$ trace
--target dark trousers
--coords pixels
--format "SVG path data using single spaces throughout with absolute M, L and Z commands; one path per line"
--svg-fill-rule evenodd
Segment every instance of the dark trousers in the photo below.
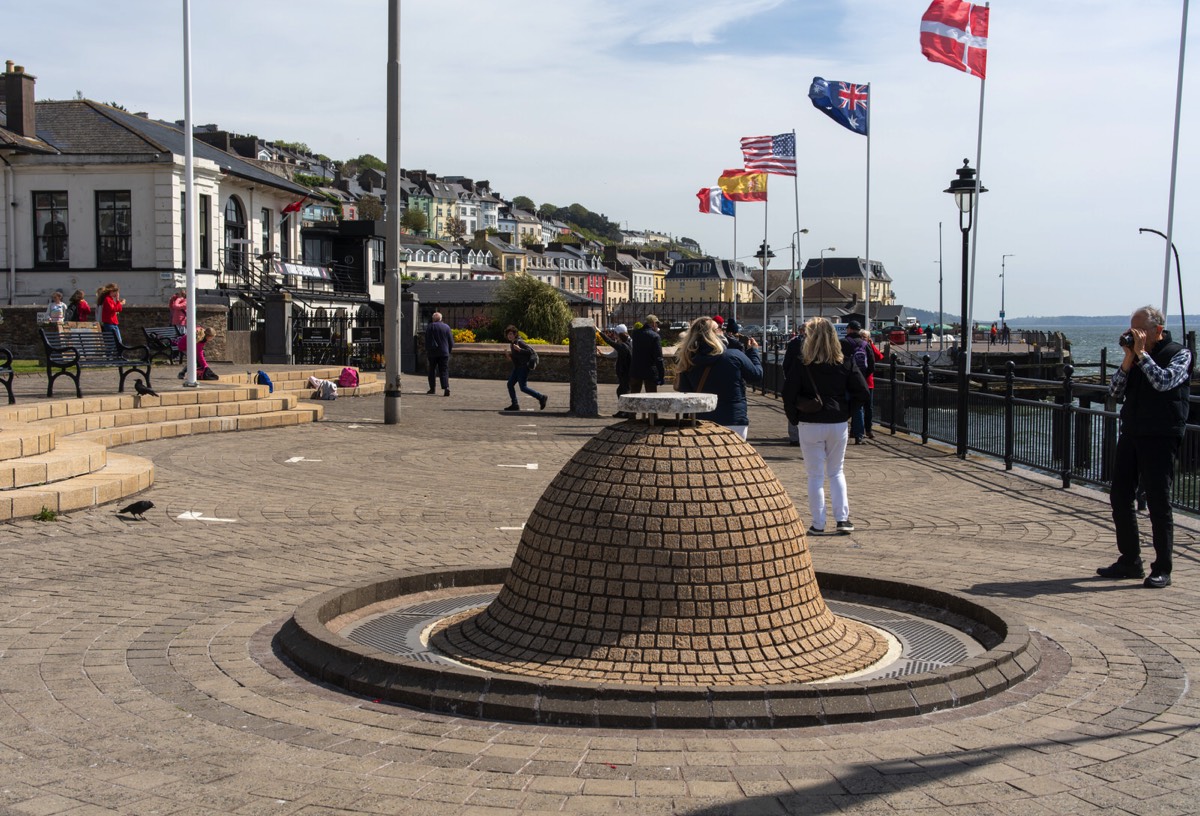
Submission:
M 441 386 L 444 390 L 449 391 L 448 365 L 449 357 L 428 357 L 428 373 L 429 387 L 430 391 L 435 390 L 435 380 L 440 377 Z
M 1122 432 L 1117 443 L 1110 499 L 1118 549 L 1121 562 L 1132 564 L 1140 562 L 1140 540 L 1135 505 L 1135 496 L 1139 489 L 1144 491 L 1150 517 L 1155 558 L 1150 572 L 1170 574 L 1172 569 L 1173 531 L 1173 514 L 1170 502 L 1170 493 L 1181 440 L 1178 436 L 1136 436 Z
M 629 381 L 628 393 L 638 393 L 644 391 L 647 393 L 656 393 L 658 387 L 656 378 L 648 378 L 644 379 L 636 378 L 631 378 Z
M 518 401 L 516 393 L 516 386 L 518 386 L 522 392 L 531 396 L 539 400 L 543 399 L 543 394 L 527 386 L 527 379 L 529 371 L 528 366 L 515 366 L 507 382 L 507 386 L 512 405 L 517 405 Z

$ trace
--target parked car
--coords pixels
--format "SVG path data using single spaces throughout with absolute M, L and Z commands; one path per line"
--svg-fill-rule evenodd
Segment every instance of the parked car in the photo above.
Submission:
M 671 321 L 668 326 L 668 331 L 677 332 L 682 332 L 688 330 L 689 324 L 685 321 L 676 320 L 678 321 Z

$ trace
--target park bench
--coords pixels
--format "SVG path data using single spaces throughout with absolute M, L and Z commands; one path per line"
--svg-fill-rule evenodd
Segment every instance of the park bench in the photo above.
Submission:
M 163 327 L 147 327 L 143 329 L 152 358 L 159 357 L 165 357 L 167 362 L 171 364 L 182 363 L 184 355 L 178 348 L 178 339 L 184 335 L 187 327 L 174 325 Z
M 12 388 L 13 369 L 12 366 L 13 356 L 10 350 L 0 347 L 0 381 L 4 386 L 7 392 L 9 404 L 15 404 L 15 399 Z
M 124 393 L 126 377 L 136 372 L 140 374 L 146 385 L 150 387 L 151 353 L 148 346 L 128 346 L 122 343 L 110 347 L 111 340 L 102 333 L 97 324 L 86 327 L 40 330 L 45 350 L 48 381 L 47 397 L 52 397 L 55 379 L 65 374 L 74 381 L 78 399 L 82 397 L 80 378 L 82 368 L 117 367 L 120 373 L 119 391 Z

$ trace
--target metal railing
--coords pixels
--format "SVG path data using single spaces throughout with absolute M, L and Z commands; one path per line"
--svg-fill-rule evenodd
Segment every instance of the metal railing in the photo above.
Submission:
M 376 370 L 381 363 L 382 341 L 382 316 L 369 309 L 360 309 L 356 314 L 327 314 L 306 312 L 292 315 L 292 351 L 294 364 L 307 365 L 352 366 L 368 370 Z
M 1108 404 L 1108 387 L 1077 382 L 1069 364 L 1061 381 L 1016 377 L 1011 360 L 1004 375 L 971 374 L 967 449 L 1002 460 L 1007 470 L 1019 466 L 1059 476 L 1064 487 L 1081 484 L 1111 488 L 1119 423 L 1118 406 Z M 903 366 L 893 357 L 875 370 L 874 413 L 877 424 L 882 428 L 919 437 L 922 443 L 932 440 L 957 445 L 957 373 L 954 369 L 934 368 L 926 359 L 921 366 Z M 1171 494 L 1173 508 L 1200 513 L 1200 425 L 1188 421 Z M 781 392 L 783 376 L 777 360 L 764 360 L 766 391 Z M 1200 398 L 1191 398 L 1192 417 L 1200 417 Z

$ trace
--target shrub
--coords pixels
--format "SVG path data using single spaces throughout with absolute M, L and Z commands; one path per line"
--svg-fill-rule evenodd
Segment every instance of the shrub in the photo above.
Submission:
M 476 336 L 474 332 L 469 329 L 454 329 L 452 332 L 452 336 L 455 343 L 476 343 Z
M 38 514 L 34 516 L 34 520 L 39 521 L 56 521 L 57 519 L 58 513 L 43 505 Z

